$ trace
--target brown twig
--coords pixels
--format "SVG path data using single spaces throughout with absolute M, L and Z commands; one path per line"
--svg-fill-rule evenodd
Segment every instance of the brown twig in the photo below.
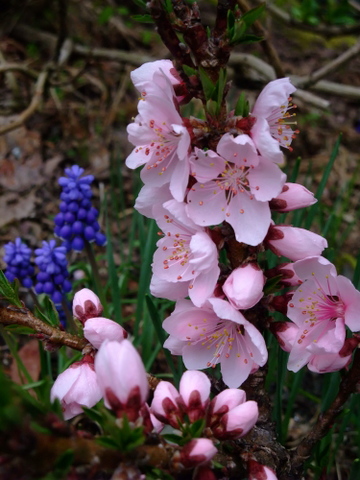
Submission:
M 13 306 L 0 306 L 0 323 L 4 325 L 16 325 L 28 327 L 38 334 L 44 335 L 44 340 L 52 344 L 59 346 L 67 346 L 79 351 L 82 351 L 89 343 L 86 339 L 67 333 L 49 325 L 33 315 L 29 310 L 20 308 Z
M 337 396 L 327 411 L 320 415 L 317 422 L 311 430 L 301 442 L 293 454 L 292 465 L 292 478 L 300 478 L 297 476 L 301 473 L 304 462 L 310 455 L 315 444 L 329 432 L 336 418 L 341 412 L 344 405 L 352 393 L 356 392 L 356 388 L 360 381 L 360 350 L 357 349 L 352 366 L 351 366 L 349 371 L 345 374 L 341 382 Z
M 275 71 L 277 78 L 281 78 L 286 76 L 279 57 L 276 50 L 268 39 L 267 37 L 267 33 L 258 20 L 253 23 L 252 27 L 256 35 L 264 38 L 260 43 L 260 44 L 271 65 L 272 65 Z M 239 6 L 244 14 L 250 10 L 250 6 L 248 5 L 247 0 L 236 0 Z
M 310 74 L 308 78 L 303 80 L 303 84 L 301 86 L 305 88 L 315 84 L 320 80 L 337 70 L 359 54 L 360 52 L 360 40 L 357 43 L 330 62 L 321 68 L 314 72 Z
M 31 101 L 28 107 L 21 113 L 19 115 L 17 119 L 11 123 L 0 128 L 0 135 L 4 134 L 17 128 L 23 125 L 28 118 L 36 111 L 40 104 L 43 97 L 44 89 L 47 80 L 49 75 L 49 68 L 47 67 L 41 71 L 38 77 L 35 87 L 34 93 Z

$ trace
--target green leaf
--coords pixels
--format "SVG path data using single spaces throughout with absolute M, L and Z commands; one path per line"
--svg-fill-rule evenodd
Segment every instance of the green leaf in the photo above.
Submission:
M 106 6 L 101 12 L 98 18 L 98 23 L 101 25 L 103 25 L 107 23 L 114 14 L 114 9 L 110 6 Z
M 259 42 L 265 39 L 264 38 L 253 34 L 247 34 L 242 36 L 240 41 L 237 43 L 242 44 L 249 44 Z
M 161 436 L 167 441 L 171 443 L 178 444 L 176 445 L 181 445 L 183 440 L 183 439 L 180 435 L 172 434 L 165 434 Z
M 2 297 L 10 303 L 19 307 L 22 308 L 23 306 L 19 298 L 16 290 L 14 286 L 12 286 L 6 277 L 2 270 L 0 270 L 0 297 Z
M 208 76 L 205 70 L 201 67 L 199 67 L 199 73 L 200 79 L 203 89 L 206 100 L 208 100 L 213 99 L 213 95 L 215 91 L 216 86 Z
M 146 8 L 146 0 L 132 0 L 136 5 L 142 8 Z
M 235 29 L 235 25 L 236 19 L 234 14 L 232 10 L 228 10 L 227 19 L 227 30 L 228 36 L 230 40 L 231 41 L 234 35 Z
M 199 419 L 192 424 L 190 425 L 189 430 L 191 434 L 192 438 L 200 438 L 202 434 L 205 427 L 205 419 Z
M 194 75 L 196 76 L 198 72 L 197 71 L 197 70 L 193 68 L 188 66 L 189 65 L 182 65 L 182 68 L 185 73 L 188 77 L 194 76 Z
M 241 16 L 241 20 L 245 23 L 247 28 L 249 28 L 261 15 L 264 11 L 267 3 L 263 3 L 258 6 L 250 10 L 243 15 Z
M 211 99 L 209 99 L 206 103 L 206 109 L 208 113 L 212 116 L 216 116 L 218 111 L 218 106 L 217 102 Z
M 166 339 L 166 335 L 164 330 L 162 327 L 162 323 L 157 310 L 153 302 L 151 297 L 147 294 L 145 298 L 150 317 L 153 323 L 155 331 L 162 346 Z M 172 372 L 175 381 L 177 384 L 180 380 L 179 375 L 176 369 L 171 355 L 168 349 L 164 349 L 164 354 L 168 364 Z
M 131 15 L 131 18 L 136 21 L 140 23 L 154 23 L 154 21 L 150 14 L 136 14 L 135 15 Z
M 242 92 L 239 97 L 235 107 L 235 114 L 236 116 L 247 117 L 249 114 L 250 106 L 249 108 L 249 103 L 244 92 Z

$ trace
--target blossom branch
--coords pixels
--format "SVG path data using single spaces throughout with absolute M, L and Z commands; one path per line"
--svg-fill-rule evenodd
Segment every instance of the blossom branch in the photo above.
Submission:
M 294 453 L 292 461 L 292 468 L 293 478 L 299 478 L 298 475 L 300 475 L 303 467 L 304 462 L 310 455 L 312 449 L 319 440 L 327 434 L 330 430 L 336 417 L 341 413 L 341 410 L 347 400 L 352 393 L 356 392 L 357 385 L 360 381 L 360 351 L 359 348 L 356 352 L 353 363 L 350 369 L 345 375 L 341 382 L 339 389 L 339 393 L 328 410 L 324 413 L 320 415 L 316 423 L 312 429 L 298 446 Z
M 28 327 L 34 330 L 38 334 L 43 335 L 45 340 L 50 343 L 57 346 L 67 346 L 79 351 L 82 351 L 89 343 L 86 339 L 64 332 L 55 327 L 53 327 L 33 315 L 28 309 L 15 307 L 16 306 L 0 306 L 0 323 L 4 325 L 18 325 Z

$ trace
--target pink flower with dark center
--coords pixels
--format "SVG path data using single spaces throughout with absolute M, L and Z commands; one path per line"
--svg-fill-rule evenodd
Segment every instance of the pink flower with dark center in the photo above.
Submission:
M 193 468 L 204 463 L 210 461 L 214 457 L 217 452 L 217 450 L 210 439 L 201 438 L 197 438 L 192 440 L 183 447 L 180 454 L 180 461 L 185 468 Z
M 294 339 L 289 358 L 288 368 L 293 371 L 297 371 L 310 361 L 313 355 L 339 354 L 344 345 L 346 334 L 345 326 L 355 333 L 360 330 L 360 319 L 359 315 L 360 303 L 360 293 L 345 276 L 337 276 L 335 267 L 323 257 L 310 257 L 294 263 L 294 271 L 303 282 L 295 292 L 291 301 L 288 305 L 288 317 L 296 324 L 292 328 Z M 295 331 L 296 326 L 299 330 Z
M 217 155 L 213 152 L 196 150 L 196 155 L 192 157 L 192 174 L 198 181 L 190 190 L 187 196 L 187 211 L 190 218 L 197 224 L 203 226 L 214 225 L 226 221 L 233 227 L 237 241 L 255 246 L 262 242 L 269 228 L 271 217 L 269 205 L 269 201 L 281 192 L 286 176 L 276 165 L 257 154 L 256 148 L 249 135 L 240 135 L 236 137 L 226 133 L 221 139 L 217 147 Z
M 274 471 L 270 468 L 266 466 L 262 465 L 254 460 L 249 460 L 248 465 L 248 469 L 249 479 L 247 480 L 277 480 L 277 478 Z
M 205 230 L 192 222 L 186 215 L 185 205 L 172 200 L 164 204 L 164 208 L 154 206 L 154 215 L 159 226 L 165 234 L 164 238 L 160 239 L 157 244 L 158 248 L 155 253 L 152 266 L 154 275 L 157 279 L 172 283 L 186 283 L 187 291 L 183 296 L 183 289 L 179 288 L 179 298 L 189 295 L 196 306 L 200 306 L 212 295 L 216 285 L 220 271 L 218 264 L 218 252 L 216 246 Z M 155 284 L 155 289 L 151 289 L 152 293 L 158 295 L 169 298 L 166 291 L 166 284 L 164 284 L 164 291 L 158 292 Z M 172 299 L 172 292 L 169 297 Z
M 106 406 L 114 410 L 119 418 L 125 413 L 130 421 L 135 421 L 140 415 L 148 394 L 148 383 L 145 369 L 139 354 L 133 346 L 128 340 L 122 340 L 121 342 L 105 340 L 96 355 L 95 360 L 95 369 L 97 376 L 99 385 L 104 397 Z
M 88 289 L 84 288 L 76 293 L 73 300 L 73 304 L 72 308 L 74 317 L 81 321 L 84 325 L 89 318 L 98 317 L 100 316 L 103 310 L 99 297 L 95 293 Z
M 102 392 L 99 386 L 94 368 L 93 358 L 87 355 L 82 361 L 76 362 L 58 376 L 51 390 L 51 399 L 52 403 L 57 397 L 60 400 L 65 421 L 83 412 L 83 406 L 90 408 L 94 406 L 102 397 Z
M 306 207 L 310 206 L 316 203 L 317 199 L 315 198 L 313 193 L 300 184 L 292 183 L 285 183 L 283 187 L 282 192 L 275 198 L 270 201 L 270 208 L 279 212 L 287 212 Z
M 215 366 L 220 363 L 224 383 L 232 388 L 237 388 L 244 382 L 250 373 L 255 371 L 267 362 L 267 349 L 263 338 L 259 331 L 238 311 L 231 306 L 228 302 L 217 298 L 211 298 L 203 307 L 197 308 L 188 300 L 178 301 L 174 312 L 164 321 L 163 326 L 170 336 L 163 346 L 171 348 L 174 339 L 184 342 L 181 352 L 185 366 L 189 369 L 202 369 Z M 179 352 L 179 345 L 176 341 L 176 352 Z
M 273 81 L 266 85 L 260 94 L 250 115 L 257 119 L 251 129 L 250 134 L 257 148 L 262 156 L 276 163 L 282 163 L 283 157 L 280 146 L 291 150 L 291 146 L 292 140 L 298 132 L 298 130 L 293 131 L 290 125 L 297 125 L 293 118 L 295 114 L 288 111 L 295 107 L 291 102 L 290 94 L 296 90 L 288 78 L 282 78 Z
M 97 349 L 99 349 L 102 343 L 106 340 L 115 340 L 119 342 L 128 337 L 128 335 L 125 329 L 117 323 L 109 319 L 101 317 L 95 317 L 87 320 L 84 326 L 84 337 Z
M 172 100 L 164 96 L 150 94 L 140 101 L 138 107 L 139 113 L 134 122 L 128 125 L 127 129 L 129 136 L 129 141 L 136 147 L 126 160 L 126 165 L 133 169 L 145 164 L 144 168 L 141 173 L 143 183 L 158 187 L 168 183 L 173 197 L 179 201 L 183 201 L 188 181 L 190 170 L 188 155 L 190 144 L 190 136 Z
M 298 261 L 310 256 L 320 255 L 328 245 L 325 238 L 308 230 L 301 228 L 293 227 L 289 225 L 270 225 L 269 229 L 264 242 L 265 246 L 279 256 L 284 256 L 294 261 Z
M 214 436 L 219 439 L 236 439 L 247 434 L 251 428 L 255 425 L 259 415 L 257 403 L 253 401 L 246 401 L 246 395 L 244 391 L 236 389 L 227 389 L 215 396 L 211 403 L 209 408 L 207 425 L 211 428 Z
M 168 382 L 163 381 L 159 383 L 155 390 L 151 407 L 151 411 L 161 422 L 169 424 L 177 429 L 183 422 L 185 413 L 191 423 L 206 417 L 206 411 L 209 403 L 210 387 L 210 382 L 206 375 L 201 372 L 188 370 L 182 376 L 178 392 L 174 386 Z

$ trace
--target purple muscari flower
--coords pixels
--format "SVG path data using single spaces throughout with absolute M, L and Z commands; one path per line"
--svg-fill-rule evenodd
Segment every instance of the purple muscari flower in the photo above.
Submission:
M 68 279 L 69 274 L 67 269 L 66 248 L 65 246 L 56 246 L 56 240 L 50 240 L 49 242 L 45 241 L 42 242 L 42 247 L 35 250 L 36 257 L 34 262 L 38 265 L 39 271 L 35 288 L 36 292 L 39 294 L 44 293 L 50 296 L 52 300 L 55 304 L 60 304 L 64 298 L 64 293 L 70 292 L 72 288 L 71 282 Z
M 85 242 L 94 242 L 98 245 L 103 246 L 106 242 L 106 236 L 100 232 L 100 227 L 97 220 L 99 214 L 98 210 L 93 207 L 91 201 L 92 193 L 91 184 L 95 178 L 91 175 L 82 176 L 85 170 L 76 165 L 65 169 L 66 177 L 60 177 L 58 181 L 62 188 L 60 208 L 60 212 L 55 216 L 55 234 L 64 240 L 63 244 L 68 252 L 71 249 L 78 251 L 84 250 Z
M 14 242 L 7 243 L 4 247 L 5 251 L 4 260 L 7 264 L 5 272 L 6 277 L 11 283 L 16 277 L 22 285 L 28 288 L 32 286 L 33 282 L 32 277 L 34 274 L 34 267 L 31 265 L 30 260 L 32 253 L 32 251 L 18 236 Z

